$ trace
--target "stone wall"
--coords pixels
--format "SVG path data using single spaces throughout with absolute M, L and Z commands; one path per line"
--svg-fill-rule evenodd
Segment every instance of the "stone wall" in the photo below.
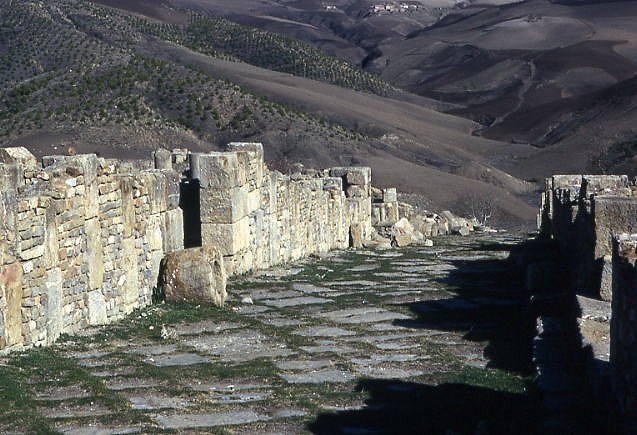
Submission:
M 622 421 L 626 428 L 633 428 L 628 433 L 632 433 L 637 424 L 637 259 L 637 235 L 621 234 L 614 239 L 613 260 L 613 293 L 611 327 L 611 347 L 610 356 L 612 387 Z
M 559 246 L 561 261 L 567 275 L 566 281 L 574 292 L 611 300 L 611 272 L 612 236 L 616 233 L 637 231 L 637 199 L 633 195 L 634 184 L 625 176 L 565 175 L 557 175 L 547 179 L 545 191 L 542 195 L 541 206 L 538 222 L 541 238 L 555 240 Z
M 129 163 L 103 159 L 93 155 L 45 157 L 40 165 L 25 148 L 0 150 L 0 331 L 0 348 L 51 344 L 63 333 L 73 333 L 89 325 L 105 324 L 130 313 L 134 308 L 150 303 L 153 289 L 156 285 L 160 261 L 165 253 L 183 247 L 183 220 L 179 202 L 179 173 L 153 169 L 149 162 Z
M 63 333 L 74 333 L 89 325 L 107 324 L 124 316 L 134 309 L 151 303 L 153 289 L 157 286 L 160 264 L 166 254 L 183 249 L 185 241 L 221 251 L 228 274 L 238 274 L 296 260 L 312 254 L 357 245 L 371 237 L 371 170 L 367 168 L 339 168 L 289 175 L 270 170 L 264 165 L 262 144 L 233 143 L 226 152 L 191 154 L 186 150 L 156 151 L 152 160 L 131 162 L 105 159 L 92 155 L 45 157 L 40 163 L 24 148 L 0 149 L 0 350 L 51 344 Z
M 191 154 L 191 179 L 198 182 L 201 214 L 201 238 L 203 246 L 214 245 L 221 250 L 229 275 L 242 273 L 300 259 L 311 254 L 350 247 L 351 239 L 368 239 L 371 235 L 371 170 L 367 168 L 334 168 L 323 171 L 310 171 L 306 174 L 283 175 L 276 171 L 271 171 L 264 165 L 262 144 L 233 143 L 228 146 L 228 152 L 216 152 L 204 154 Z
M 606 317 L 597 314 L 587 315 L 580 302 L 575 308 L 573 316 L 578 316 L 579 337 L 594 342 L 581 344 L 591 346 L 586 377 L 594 394 L 595 403 L 606 412 L 613 424 L 620 424 L 615 433 L 633 433 L 637 423 L 637 208 L 636 182 L 625 176 L 556 175 L 547 180 L 538 221 L 540 245 L 544 248 L 536 254 L 539 260 L 527 267 L 527 286 L 535 292 L 546 292 L 551 298 L 561 294 L 566 300 L 575 292 L 592 295 L 611 301 L 610 330 L 610 356 L 607 371 L 603 351 L 603 327 Z M 597 319 L 596 333 L 591 333 L 592 319 Z M 572 304 L 565 304 L 561 311 L 567 310 Z M 527 249 L 526 256 L 533 254 Z

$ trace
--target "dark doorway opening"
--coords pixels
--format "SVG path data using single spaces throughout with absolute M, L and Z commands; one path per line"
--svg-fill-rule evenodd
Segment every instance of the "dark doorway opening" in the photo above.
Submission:
M 189 248 L 202 246 L 200 212 L 200 186 L 198 180 L 183 180 L 180 185 L 180 207 L 182 208 L 184 216 L 184 247 Z

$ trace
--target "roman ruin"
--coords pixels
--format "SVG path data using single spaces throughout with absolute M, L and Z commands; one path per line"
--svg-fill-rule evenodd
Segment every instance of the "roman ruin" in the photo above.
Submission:
M 51 344 L 62 334 L 72 334 L 88 326 L 111 323 L 152 302 L 153 292 L 160 288 L 169 300 L 189 299 L 222 305 L 226 297 L 226 278 L 266 268 L 337 249 L 367 245 L 389 248 L 398 241 L 401 246 L 412 242 L 413 231 L 391 232 L 399 219 L 396 189 L 385 189 L 382 199 L 372 202 L 371 168 L 343 167 L 285 175 L 268 169 L 263 160 L 263 146 L 257 143 L 230 143 L 225 152 L 191 153 L 182 149 L 156 151 L 149 161 L 122 161 L 89 155 L 50 156 L 39 161 L 25 148 L 0 148 L 0 319 L 0 349 L 14 349 Z M 388 229 L 384 238 L 374 229 Z M 418 232 L 416 241 L 425 241 L 424 235 Z

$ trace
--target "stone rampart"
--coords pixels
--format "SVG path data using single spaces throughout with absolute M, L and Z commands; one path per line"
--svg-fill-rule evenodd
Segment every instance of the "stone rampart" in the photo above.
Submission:
M 542 195 L 542 203 L 538 221 L 541 238 L 554 240 L 558 244 L 562 263 L 568 276 L 566 280 L 574 292 L 611 300 L 611 272 L 612 236 L 616 233 L 637 231 L 637 199 L 633 195 L 634 184 L 625 176 L 567 175 L 557 175 L 547 179 L 545 191 Z
M 145 162 L 129 163 L 103 159 L 93 155 L 45 157 L 40 165 L 26 149 L 0 149 L 0 191 L 0 336 L 0 348 L 51 344 L 60 334 L 77 332 L 88 325 L 104 324 L 123 317 L 137 307 L 150 303 L 153 289 L 156 285 L 159 265 L 165 253 L 183 247 L 183 220 L 179 202 L 179 173 L 155 169 Z
M 371 237 L 371 170 L 367 168 L 335 168 L 303 174 L 283 175 L 264 166 L 262 144 L 235 143 L 229 145 L 227 153 L 190 154 L 186 150 L 156 151 L 152 160 L 131 162 L 105 159 L 92 155 L 45 157 L 40 163 L 24 148 L 0 149 L 0 349 L 10 350 L 53 343 L 61 334 L 77 332 L 87 326 L 109 323 L 126 315 L 136 308 L 150 304 L 158 280 L 160 265 L 166 254 L 193 246 L 213 247 L 225 257 L 211 265 L 224 264 L 229 276 L 300 259 L 311 254 L 357 245 Z M 222 289 L 215 289 L 219 295 L 225 294 L 225 277 Z M 223 270 L 210 276 L 225 276 Z
M 538 222 L 540 231 L 536 261 L 527 263 L 527 287 L 535 294 L 570 301 L 575 292 L 611 300 L 611 314 L 587 313 L 580 297 L 573 310 L 570 303 L 564 303 L 561 314 L 567 317 L 571 315 L 577 317 L 578 335 L 584 348 L 589 348 L 590 360 L 586 361 L 586 380 L 595 396 L 594 400 L 606 413 L 612 423 L 622 426 L 616 433 L 633 433 L 637 423 L 637 208 L 636 182 L 624 176 L 557 175 L 547 180 Z M 606 365 L 604 349 L 607 344 L 610 335 L 610 357 Z M 528 248 L 524 254 L 530 258 L 536 253 Z M 608 332 L 608 317 L 610 317 L 610 332 Z
M 271 171 L 264 165 L 262 144 L 234 143 L 228 146 L 229 151 L 203 154 L 191 154 L 191 179 L 198 182 L 201 214 L 201 240 L 203 245 L 214 245 L 222 251 L 226 268 L 230 276 L 303 258 L 311 254 L 350 247 L 351 239 L 368 239 L 371 235 L 371 169 L 361 167 L 336 168 L 304 174 L 283 175 L 276 171 Z
M 613 253 L 613 293 L 611 327 L 610 329 L 611 341 L 610 347 L 611 383 L 621 419 L 626 428 L 632 428 L 629 433 L 637 426 L 637 329 L 636 325 L 637 315 L 637 235 L 622 234 L 615 237 Z

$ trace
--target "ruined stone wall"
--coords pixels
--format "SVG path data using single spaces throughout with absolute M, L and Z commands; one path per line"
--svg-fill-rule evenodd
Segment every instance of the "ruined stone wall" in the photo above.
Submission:
M 335 168 L 303 174 L 284 175 L 276 171 L 271 171 L 264 165 L 262 144 L 235 143 L 228 145 L 228 151 L 203 154 L 191 154 L 191 179 L 199 184 L 202 246 L 213 245 L 221 250 L 229 275 L 243 273 L 303 258 L 311 254 L 350 247 L 350 238 L 369 238 L 371 234 L 371 170 L 367 168 Z
M 610 356 L 612 387 L 622 421 L 626 428 L 632 428 L 625 433 L 632 433 L 637 424 L 637 327 L 636 323 L 637 315 L 637 235 L 621 234 L 614 239 L 613 260 L 613 293 L 611 327 L 611 347 Z
M 368 240 L 371 236 L 371 170 L 367 168 L 339 168 L 289 175 L 270 170 L 264 165 L 262 144 L 229 144 L 228 151 L 205 154 L 189 154 L 187 150 L 157 151 L 151 161 L 130 162 L 104 159 L 91 155 L 45 157 L 40 164 L 25 148 L 0 149 L 0 349 L 50 344 L 64 333 L 74 333 L 89 325 L 105 324 L 122 317 L 134 309 L 151 303 L 153 288 L 157 285 L 161 261 L 167 253 L 183 249 L 184 241 L 221 250 L 228 274 L 232 275 L 296 260 L 312 254 L 351 247 L 354 240 Z
M 183 247 L 183 218 L 179 204 L 179 174 L 172 171 L 152 169 L 149 162 L 130 163 L 101 159 L 94 155 L 44 157 L 41 165 L 26 149 L 2 149 L 0 153 L 0 333 L 0 348 L 51 344 L 63 333 L 73 333 L 89 325 L 105 324 L 130 313 L 134 308 L 150 303 L 153 288 L 156 284 L 160 262 L 165 253 Z
M 386 227 L 393 226 L 400 219 L 399 206 L 396 188 L 388 188 L 386 189 L 374 189 L 372 197 L 372 225 L 375 227 Z
M 565 268 L 566 280 L 574 291 L 579 293 L 611 300 L 611 273 L 612 236 L 617 233 L 637 231 L 637 199 L 633 195 L 633 185 L 626 176 L 557 175 L 547 179 L 545 191 L 542 196 L 542 202 L 538 222 L 541 238 L 552 239 L 558 242 L 562 264 Z

